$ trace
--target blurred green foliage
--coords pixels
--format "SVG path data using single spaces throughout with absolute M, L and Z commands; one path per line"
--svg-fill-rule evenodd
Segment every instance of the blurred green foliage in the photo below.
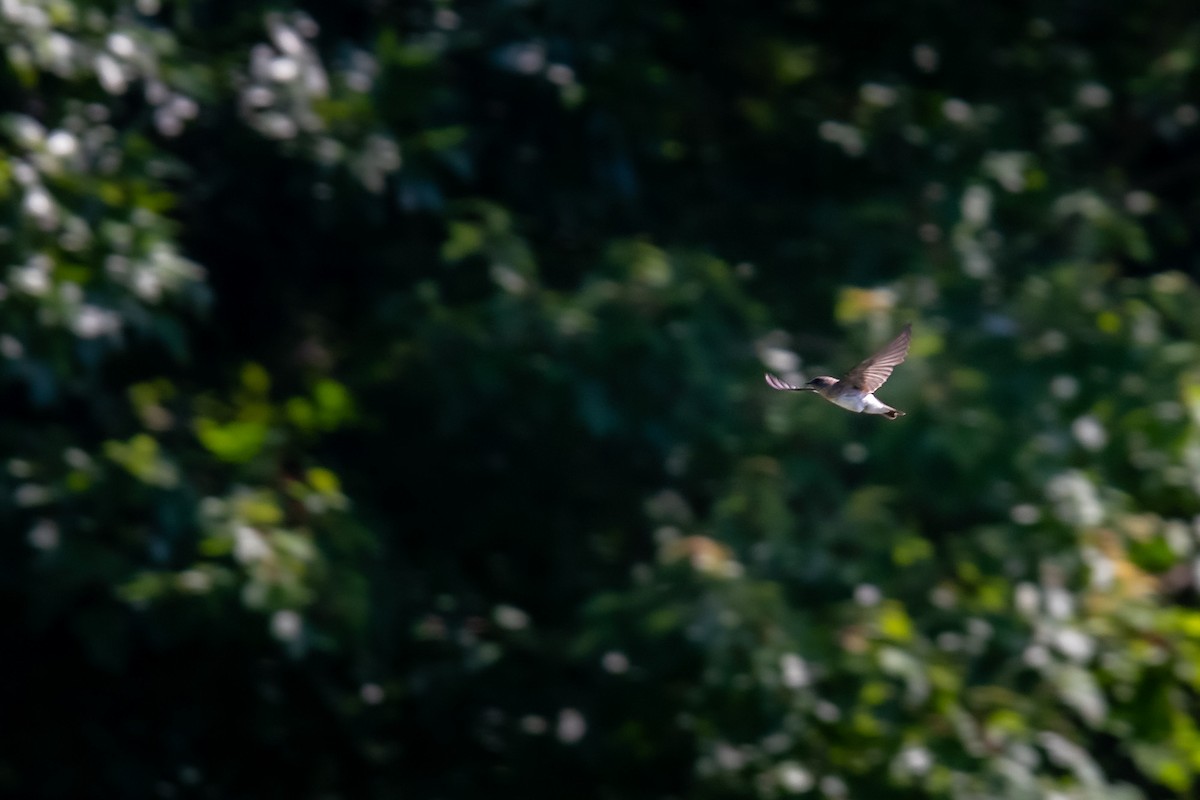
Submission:
M 1188 3 L 726 3 L 422 0 L 406 3 L 10 0 L 0 4 L 0 393 L 3 649 L 0 794 L 16 797 L 462 797 L 1185 798 L 1200 792 L 1200 205 L 1192 188 L 1200 157 L 1200 25 Z M 765 387 L 764 368 L 794 380 L 847 368 L 911 319 L 912 354 L 880 394 L 908 414 L 894 424 Z

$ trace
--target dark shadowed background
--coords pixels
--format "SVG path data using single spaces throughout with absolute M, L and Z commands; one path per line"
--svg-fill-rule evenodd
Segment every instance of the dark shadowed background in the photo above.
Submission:
M 685 2 L 681 0 L 513 0 L 333 2 L 5 0 L 0 14 L 0 795 L 51 798 L 735 798 L 1113 800 L 1193 797 L 1200 786 L 1200 236 L 1200 21 L 1191 2 Z M 911 320 L 912 352 L 879 395 L 908 414 L 897 421 L 848 414 L 812 396 L 771 392 L 764 370 L 794 382 L 847 369 Z

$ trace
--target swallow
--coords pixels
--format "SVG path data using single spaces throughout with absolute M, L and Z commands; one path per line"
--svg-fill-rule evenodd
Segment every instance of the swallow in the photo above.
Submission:
M 894 367 L 905 361 L 911 338 L 911 322 L 887 345 L 845 374 L 840 380 L 829 376 L 815 377 L 802 386 L 794 386 L 769 373 L 765 375 L 766 382 L 774 389 L 784 391 L 810 391 L 815 392 L 831 403 L 852 412 L 881 415 L 893 420 L 905 413 L 883 403 L 873 395 L 889 379 Z

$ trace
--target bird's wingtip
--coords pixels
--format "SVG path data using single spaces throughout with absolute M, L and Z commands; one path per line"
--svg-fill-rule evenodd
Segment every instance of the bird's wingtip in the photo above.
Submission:
M 778 390 L 795 390 L 796 388 L 777 377 L 769 373 L 764 373 L 764 377 L 767 384 L 772 388 Z

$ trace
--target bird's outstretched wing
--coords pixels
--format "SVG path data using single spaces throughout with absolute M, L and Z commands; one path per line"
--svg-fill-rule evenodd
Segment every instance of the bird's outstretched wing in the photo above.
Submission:
M 801 391 L 803 387 L 794 386 L 786 382 L 775 376 L 768 373 L 764 375 L 768 385 L 777 390 L 786 391 Z
M 888 344 L 875 354 L 863 361 L 845 375 L 841 380 L 869 394 L 876 391 L 889 379 L 894 367 L 905 360 L 911 339 L 911 323 L 905 325 L 902 331 Z

